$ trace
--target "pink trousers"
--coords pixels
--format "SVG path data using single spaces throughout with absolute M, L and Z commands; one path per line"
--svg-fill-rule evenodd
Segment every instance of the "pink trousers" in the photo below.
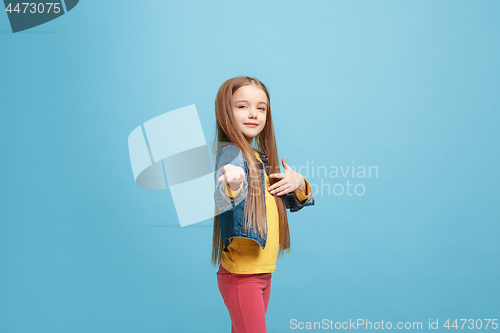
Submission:
M 250 274 L 237 274 L 228 272 L 221 264 L 217 273 L 218 287 L 230 315 L 232 328 L 230 333 L 266 333 L 266 314 L 270 297 L 272 273 Z

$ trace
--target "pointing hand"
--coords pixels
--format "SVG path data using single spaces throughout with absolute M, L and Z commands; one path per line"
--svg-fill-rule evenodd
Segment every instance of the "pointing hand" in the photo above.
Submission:
M 228 184 L 233 191 L 237 190 L 240 184 L 245 178 L 245 173 L 243 169 L 243 168 L 231 164 L 227 164 L 227 165 L 222 166 L 219 170 L 224 174 L 218 178 L 218 182 L 224 181 Z

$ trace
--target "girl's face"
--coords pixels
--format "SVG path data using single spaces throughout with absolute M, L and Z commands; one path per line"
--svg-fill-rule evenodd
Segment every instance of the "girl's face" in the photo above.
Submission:
M 253 84 L 249 84 L 238 89 L 232 96 L 232 108 L 234 117 L 237 125 L 248 141 L 250 145 L 252 145 L 253 139 L 256 136 L 262 131 L 265 125 L 268 105 L 267 96 L 264 91 Z

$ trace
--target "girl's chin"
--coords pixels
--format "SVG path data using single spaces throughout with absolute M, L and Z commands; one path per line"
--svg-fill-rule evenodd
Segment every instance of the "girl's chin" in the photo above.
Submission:
M 244 133 L 245 137 L 249 138 L 253 138 L 259 134 L 259 132 L 251 132 L 253 133 L 246 132 L 248 133 Z
M 246 138 L 253 138 L 259 134 L 262 130 L 260 127 L 250 128 L 252 127 L 246 127 L 245 125 L 245 128 L 240 128 L 242 132 Z
M 254 139 L 256 135 L 252 135 L 244 134 L 245 138 L 249 141 L 250 141 Z

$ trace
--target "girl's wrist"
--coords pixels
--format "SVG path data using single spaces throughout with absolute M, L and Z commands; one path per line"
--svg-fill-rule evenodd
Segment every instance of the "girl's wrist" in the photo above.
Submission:
M 228 185 L 232 191 L 237 191 L 239 188 L 242 182 L 241 180 L 240 182 L 234 183 L 229 183 Z
M 302 176 L 300 184 L 298 188 L 298 189 L 304 193 L 305 193 L 306 189 L 305 178 L 303 177 Z

